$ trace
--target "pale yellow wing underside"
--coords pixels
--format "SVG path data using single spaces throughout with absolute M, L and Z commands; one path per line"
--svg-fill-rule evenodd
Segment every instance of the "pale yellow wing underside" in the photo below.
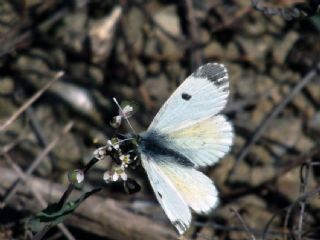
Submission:
M 195 169 L 190 167 L 186 167 L 172 163 L 162 163 L 158 165 L 163 174 L 167 176 L 173 184 L 184 200 L 195 212 L 200 213 L 206 213 L 217 206 L 218 202 L 218 192 L 213 184 L 212 180 L 199 171 Z
M 215 164 L 221 158 L 229 151 L 232 144 L 233 138 L 233 132 L 231 124 L 221 115 L 218 115 L 202 121 L 188 127 L 171 132 L 167 134 L 174 149 L 180 153 L 184 155 L 189 159 L 197 166 L 207 166 Z

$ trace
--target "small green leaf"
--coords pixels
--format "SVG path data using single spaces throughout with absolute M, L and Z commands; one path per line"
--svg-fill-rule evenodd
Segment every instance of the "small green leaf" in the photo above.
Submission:
M 36 232 L 38 232 L 48 225 L 54 226 L 64 221 L 67 216 L 75 211 L 78 206 L 87 198 L 93 194 L 101 190 L 101 188 L 97 188 L 83 194 L 77 199 L 76 200 L 67 202 L 62 208 L 58 209 L 58 204 L 56 203 L 51 204 L 37 215 L 28 219 L 27 222 L 27 227 L 31 229 L 31 231 Z
M 318 15 L 314 16 L 311 18 L 311 21 L 313 24 L 318 30 L 319 32 L 320 30 L 320 16 Z

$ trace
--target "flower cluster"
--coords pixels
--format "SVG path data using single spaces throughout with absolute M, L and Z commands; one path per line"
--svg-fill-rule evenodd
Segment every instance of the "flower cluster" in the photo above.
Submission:
M 111 170 L 109 170 L 105 172 L 103 177 L 106 182 L 115 181 L 121 180 L 126 181 L 128 178 L 126 171 L 126 168 L 128 168 L 130 164 L 136 161 L 138 157 L 125 152 L 123 149 L 126 144 L 131 142 L 127 139 L 122 140 L 116 137 L 113 138 L 109 140 L 108 140 L 106 145 L 97 149 L 94 151 L 94 155 L 97 159 L 101 160 L 103 159 L 108 155 L 110 155 L 116 164 L 112 166 Z
M 93 152 L 94 157 L 100 160 L 102 160 L 113 151 L 118 151 L 120 148 L 120 140 L 117 138 L 115 137 L 110 140 L 108 140 L 106 145 L 97 149 Z
M 128 167 L 135 167 L 135 163 L 137 163 L 138 156 L 136 153 L 137 144 L 135 139 L 131 137 L 122 139 L 120 139 L 117 137 L 113 137 L 107 141 L 106 145 L 95 150 L 94 153 L 95 158 L 99 160 L 103 160 L 108 154 L 113 160 L 112 167 L 104 173 L 103 178 L 106 183 L 121 181 L 123 182 L 124 188 L 128 193 L 132 193 L 136 192 L 140 190 L 140 186 L 135 180 L 128 177 L 127 170 Z M 119 105 L 119 115 L 115 116 L 110 124 L 115 128 L 119 128 L 123 119 L 128 119 L 132 114 L 133 108 L 127 104 L 122 110 Z M 118 105 L 117 101 L 115 100 L 116 104 Z
M 126 171 L 126 168 L 128 168 L 130 162 L 130 160 L 131 162 L 129 153 L 124 155 L 120 155 L 119 159 L 121 163 L 119 167 L 119 165 L 113 166 L 111 170 L 105 172 L 103 176 L 103 178 L 107 183 L 111 181 L 115 181 L 113 182 L 120 180 L 126 181 L 128 178 Z
M 124 188 L 128 193 L 134 193 L 140 190 L 139 184 L 133 179 L 128 177 L 127 172 L 127 167 L 134 167 L 137 162 L 138 157 L 133 150 L 131 153 L 129 153 L 123 150 L 125 145 L 129 145 L 129 148 L 132 148 L 132 143 L 130 146 L 130 142 L 128 139 L 120 140 L 115 141 L 115 139 L 111 139 L 102 151 L 98 149 L 98 153 L 105 151 L 111 156 L 116 164 L 113 164 L 110 170 L 106 171 L 103 176 L 104 181 L 107 183 L 121 181 L 123 182 Z M 127 144 L 120 144 L 125 143 Z

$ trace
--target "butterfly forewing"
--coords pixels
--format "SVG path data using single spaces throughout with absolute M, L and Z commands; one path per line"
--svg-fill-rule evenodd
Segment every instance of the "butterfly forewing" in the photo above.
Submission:
M 148 129 L 157 129 L 162 131 L 160 132 L 168 132 L 188 126 L 215 115 L 221 111 L 226 104 L 229 91 L 228 75 L 227 70 L 224 65 L 216 63 L 209 63 L 200 67 L 183 82 L 163 105 L 154 119 Z

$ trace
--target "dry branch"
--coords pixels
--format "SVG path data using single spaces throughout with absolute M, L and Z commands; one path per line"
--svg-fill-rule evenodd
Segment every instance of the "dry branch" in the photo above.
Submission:
M 33 172 L 45 158 L 49 153 L 59 142 L 64 135 L 68 132 L 69 132 L 73 125 L 73 122 L 71 121 L 65 125 L 61 133 L 51 141 L 49 145 L 39 154 L 28 168 L 25 173 L 27 177 L 28 176 L 31 175 Z M 10 188 L 10 190 L 6 196 L 4 200 L 4 204 L 6 204 L 12 197 L 16 192 L 17 188 L 20 183 L 20 175 L 16 180 L 14 184 L 14 187 Z
M 62 77 L 64 73 L 62 72 L 58 72 L 52 80 L 51 80 L 37 92 L 22 105 L 14 114 L 1 125 L 0 126 L 0 132 L 2 132 L 13 122 L 30 106 L 49 88 L 53 83 Z
M 152 240 L 177 239 L 178 237 L 176 233 L 171 229 L 146 217 L 135 214 L 126 209 L 119 203 L 114 200 L 97 196 L 91 196 L 77 209 L 75 213 L 70 215 L 65 222 L 68 225 L 105 237 L 113 239 L 131 239 Z M 38 191 L 48 202 L 57 201 L 63 193 L 65 187 L 36 177 L 29 177 L 28 184 Z M 21 199 L 26 198 L 28 199 L 24 203 L 24 208 L 33 211 L 40 211 L 39 207 L 36 201 L 30 198 L 29 190 L 23 186 L 20 186 L 16 196 L 8 203 L 11 207 L 16 208 L 19 206 L 18 202 L 21 203 Z M 2 167 L 0 169 L 0 194 L 3 195 L 18 177 L 16 173 L 10 169 Z

